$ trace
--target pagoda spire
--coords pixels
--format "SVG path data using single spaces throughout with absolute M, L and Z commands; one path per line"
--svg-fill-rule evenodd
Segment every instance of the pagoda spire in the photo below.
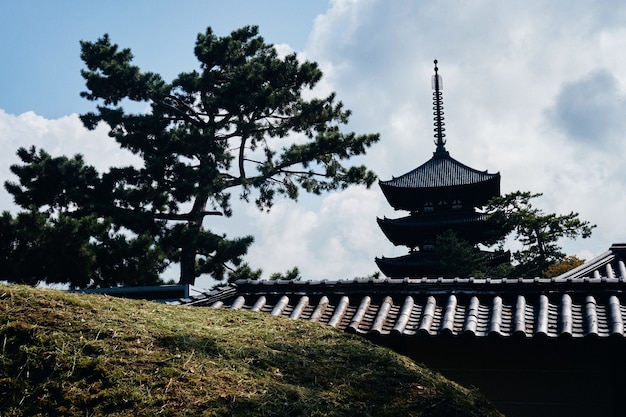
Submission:
M 438 73 L 437 61 L 435 58 L 434 62 L 435 66 L 434 69 L 435 73 L 432 77 L 433 98 L 433 102 L 435 134 L 434 133 L 436 147 L 435 156 L 444 156 L 449 154 L 445 148 L 446 139 L 445 138 L 445 129 L 442 95 L 443 84 L 441 76 Z

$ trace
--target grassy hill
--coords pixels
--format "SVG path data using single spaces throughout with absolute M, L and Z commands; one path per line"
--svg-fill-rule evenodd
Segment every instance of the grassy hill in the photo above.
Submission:
M 163 305 L 152 303 L 10 285 L 0 285 L 0 416 L 46 415 L 195 416 L 498 416 L 498 412 L 478 393 L 461 387 L 388 350 L 322 325 L 252 313 Z

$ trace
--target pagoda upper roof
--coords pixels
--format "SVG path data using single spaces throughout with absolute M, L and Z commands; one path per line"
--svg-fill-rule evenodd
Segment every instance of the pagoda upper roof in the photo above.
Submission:
M 425 204 L 430 203 L 435 205 L 440 201 L 445 201 L 449 204 L 456 200 L 461 201 L 463 205 L 475 207 L 484 205 L 491 198 L 500 194 L 500 174 L 476 170 L 452 158 L 447 151 L 438 149 L 430 160 L 409 172 L 401 176 L 388 181 L 379 181 L 380 186 L 389 203 L 396 209 L 415 211 L 422 210 Z
M 388 181 L 379 181 L 382 185 L 390 187 L 405 188 L 420 188 L 451 187 L 469 185 L 488 182 L 500 177 L 500 173 L 490 173 L 474 169 L 452 158 L 447 151 L 436 151 L 432 158 L 420 166 L 399 177 L 394 178 Z

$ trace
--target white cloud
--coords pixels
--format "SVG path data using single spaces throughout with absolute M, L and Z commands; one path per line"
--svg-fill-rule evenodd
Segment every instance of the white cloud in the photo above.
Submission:
M 102 125 L 92 132 L 85 129 L 76 114 L 71 115 L 52 120 L 39 116 L 32 112 L 27 112 L 20 115 L 9 114 L 0 109 L 0 145 L 4 151 L 0 156 L 0 180 L 3 186 L 5 181 L 17 181 L 17 177 L 11 173 L 9 167 L 14 164 L 22 163 L 16 154 L 18 148 L 34 146 L 47 152 L 54 157 L 63 155 L 72 156 L 79 153 L 83 155 L 86 163 L 95 167 L 101 171 L 111 166 L 123 166 L 137 163 L 139 159 L 128 152 L 119 148 L 113 139 L 108 137 L 106 128 Z M 14 211 L 18 209 L 12 203 L 12 198 L 3 188 L 0 192 L 0 204 L 3 210 Z
M 350 128 L 358 132 L 380 132 L 383 138 L 364 161 L 384 179 L 400 175 L 426 161 L 433 152 L 430 79 L 434 58 L 439 59 L 439 68 L 444 80 L 444 101 L 448 146 L 453 157 L 475 168 L 501 172 L 503 192 L 526 190 L 545 193 L 537 204 L 547 212 L 580 212 L 582 218 L 598 225 L 592 239 L 563 243 L 571 253 L 601 253 L 612 243 L 626 240 L 626 228 L 622 226 L 619 211 L 626 208 L 623 190 L 626 184 L 620 172 L 623 152 L 624 110 L 622 85 L 626 85 L 626 32 L 623 28 L 626 5 L 604 2 L 506 2 L 484 1 L 464 3 L 445 1 L 436 2 L 382 1 L 358 2 L 335 0 L 325 16 L 318 17 L 306 52 L 308 56 L 330 70 L 328 84 L 354 113 Z M 388 255 L 393 249 L 387 241 L 388 247 L 381 255 Z M 376 228 L 375 223 L 367 223 L 362 228 Z M 599 136 L 592 140 L 587 137 L 592 131 Z
M 283 58 L 290 54 L 294 53 L 295 52 L 292 47 L 289 44 L 283 43 L 279 44 L 274 44 L 274 46 L 276 50 L 279 57 Z
M 336 279 L 351 278 L 357 275 L 365 276 L 375 272 L 374 258 L 378 250 L 382 250 L 386 243 L 380 239 L 383 233 L 374 227 L 362 227 L 367 224 L 375 225 L 376 216 L 381 210 L 382 201 L 379 197 L 377 188 L 354 187 L 346 190 L 318 197 L 321 203 L 319 210 L 307 209 L 304 204 L 291 201 L 279 200 L 269 213 L 262 213 L 251 206 L 243 208 L 240 203 L 236 204 L 233 224 L 243 226 L 248 229 L 238 228 L 238 233 L 251 234 L 255 237 L 255 242 L 249 252 L 248 260 L 253 266 L 263 269 L 265 277 L 274 272 L 283 272 L 297 265 L 306 279 Z M 234 228 L 227 228 L 232 232 Z
M 616 138 L 626 129 L 626 94 L 621 92 L 617 80 L 613 74 L 605 69 L 599 69 L 578 80 L 565 84 L 557 96 L 555 106 L 548 111 L 548 116 L 553 119 L 555 125 L 563 131 L 567 137 L 588 145 L 610 144 L 617 138 L 621 142 L 622 137 Z
M 255 242 L 250 251 L 250 261 L 253 265 L 263 268 L 266 273 L 281 272 L 300 265 L 301 261 L 308 263 L 307 255 L 310 249 L 309 233 L 316 225 L 318 218 L 317 213 L 312 212 L 297 204 L 286 202 L 278 202 L 269 213 L 260 212 L 252 206 L 247 208 L 244 222 L 251 226 L 252 234 L 255 238 Z

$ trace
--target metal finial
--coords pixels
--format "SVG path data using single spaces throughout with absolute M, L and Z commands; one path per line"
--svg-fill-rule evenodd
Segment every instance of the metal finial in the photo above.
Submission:
M 435 73 L 432 78 L 433 98 L 434 121 L 435 131 L 434 137 L 435 137 L 436 150 L 435 155 L 444 155 L 449 153 L 445 149 L 445 128 L 442 98 L 442 93 L 443 85 L 441 76 L 438 74 L 437 59 L 434 60 L 435 68 L 434 67 Z

